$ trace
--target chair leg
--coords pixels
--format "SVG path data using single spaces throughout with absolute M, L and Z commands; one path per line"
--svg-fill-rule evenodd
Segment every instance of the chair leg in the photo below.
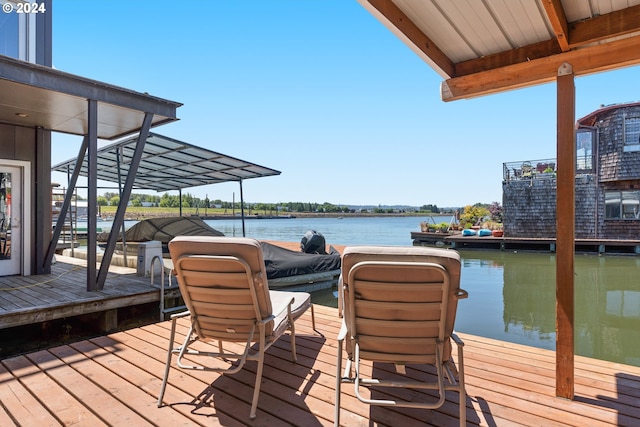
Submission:
M 334 413 L 334 427 L 339 427 L 340 421 L 341 387 L 342 379 L 341 381 L 342 359 L 342 352 L 343 342 L 339 339 L 338 343 L 336 367 L 336 381 Z
M 158 408 L 162 406 L 162 402 L 165 391 L 169 373 L 173 351 L 173 347 L 175 338 L 176 322 L 176 317 L 172 321 L 169 343 L 166 362 L 164 374 L 160 392 L 157 404 Z
M 459 407 L 460 427 L 466 427 L 466 395 L 464 375 L 463 347 L 464 346 L 458 346 L 458 374 L 459 396 Z
M 295 362 L 297 361 L 296 346 L 296 342 L 295 323 L 292 317 L 291 312 L 291 304 L 289 304 L 287 308 L 288 312 L 288 318 L 290 334 L 291 345 L 292 361 Z
M 250 412 L 250 419 L 255 419 L 256 417 L 257 406 L 259 395 L 260 390 L 263 367 L 265 347 L 264 325 L 260 323 L 260 333 L 259 352 L 257 369 L 256 374 L 256 379 L 254 389 L 252 404 Z

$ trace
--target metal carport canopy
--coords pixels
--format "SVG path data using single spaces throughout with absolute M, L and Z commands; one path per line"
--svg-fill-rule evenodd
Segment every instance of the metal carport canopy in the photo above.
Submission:
M 148 134 L 132 188 L 151 190 L 161 192 L 225 182 L 240 182 L 246 179 L 279 175 L 279 171 L 242 160 L 155 133 Z M 128 175 L 130 162 L 135 152 L 137 136 L 135 136 L 100 148 L 97 153 L 97 176 L 99 180 L 116 183 L 121 183 L 122 177 Z M 51 167 L 53 171 L 67 173 L 75 168 L 77 159 L 71 159 Z M 80 170 L 80 176 L 88 176 L 88 166 L 85 158 Z

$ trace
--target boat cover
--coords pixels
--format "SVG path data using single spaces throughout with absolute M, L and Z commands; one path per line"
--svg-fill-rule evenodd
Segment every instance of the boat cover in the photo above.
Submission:
M 211 227 L 198 217 L 162 217 L 143 220 L 135 224 L 125 231 L 125 238 L 127 242 L 161 241 L 165 246 L 170 240 L 179 235 L 184 236 L 223 236 L 223 233 Z
M 333 272 L 340 269 L 341 261 L 339 252 L 331 246 L 328 254 L 312 254 L 294 251 L 264 242 L 260 242 L 263 252 L 268 280 L 296 276 Z M 125 233 L 127 243 L 135 242 L 158 241 L 162 242 L 163 252 L 168 252 L 167 247 L 168 242 L 177 236 L 223 236 L 224 234 L 210 226 L 198 217 L 162 217 L 143 220 L 130 227 Z M 98 237 L 98 241 L 106 241 L 109 233 L 102 233 Z
M 273 279 L 315 273 L 339 270 L 341 265 L 341 258 L 339 253 L 335 248 L 330 247 L 329 254 L 312 254 L 294 251 L 265 242 L 260 242 L 262 248 L 266 269 L 268 279 Z

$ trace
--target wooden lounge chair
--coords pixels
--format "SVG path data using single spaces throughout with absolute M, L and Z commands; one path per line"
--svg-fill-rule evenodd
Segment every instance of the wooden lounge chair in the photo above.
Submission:
M 457 390 L 459 394 L 459 414 L 461 427 L 466 424 L 466 395 L 464 387 L 463 344 L 453 331 L 458 300 L 467 297 L 467 292 L 459 288 L 460 274 L 460 258 L 457 251 L 419 247 L 394 247 L 354 246 L 345 248 L 342 261 L 343 321 L 338 340 L 336 399 L 334 425 L 339 426 L 341 386 L 346 382 L 355 384 L 355 394 L 359 400 L 370 405 L 435 409 L 445 404 L 445 390 Z M 361 360 L 373 361 L 374 367 L 380 362 L 394 364 L 401 372 L 406 364 L 427 364 L 435 366 L 436 378 L 431 382 L 419 381 L 400 372 L 391 379 L 364 378 Z M 437 398 L 425 393 L 412 393 L 413 399 L 409 401 L 394 400 L 390 397 L 378 395 L 387 391 L 386 387 L 400 387 L 410 389 L 437 389 Z M 457 344 L 458 368 L 453 363 L 451 339 Z M 343 340 L 346 346 L 347 358 L 344 374 L 342 374 Z M 369 387 L 371 398 L 361 395 L 361 387 Z
M 173 353 L 178 354 L 177 365 L 184 369 L 208 370 L 230 374 L 237 372 L 242 368 L 246 360 L 258 361 L 250 418 L 255 419 L 265 352 L 286 330 L 290 329 L 292 360 L 296 361 L 294 322 L 310 307 L 314 331 L 315 321 L 309 293 L 298 292 L 269 291 L 263 256 L 259 242 L 253 239 L 245 238 L 198 236 L 178 236 L 169 243 L 169 248 L 179 286 L 188 311 L 173 315 L 169 345 L 163 381 L 158 401 L 159 408 L 162 404 Z M 189 364 L 182 360 L 186 356 L 193 360 L 194 356 L 214 357 L 235 363 L 223 368 Z M 191 326 L 182 345 L 174 348 L 174 344 L 177 318 L 190 316 Z M 199 351 L 188 347 L 199 340 L 218 342 L 216 351 Z M 242 352 L 232 352 L 223 350 L 223 341 L 245 344 Z

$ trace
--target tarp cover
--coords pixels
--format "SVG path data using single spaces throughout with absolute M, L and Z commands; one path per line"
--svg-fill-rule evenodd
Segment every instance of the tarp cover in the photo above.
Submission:
M 340 253 L 331 246 L 329 254 L 311 254 L 289 250 L 266 242 L 260 242 L 262 248 L 266 269 L 268 279 L 271 279 L 338 270 L 340 269 L 341 263 Z
M 127 230 L 125 234 L 125 238 L 127 242 L 159 241 L 166 244 L 176 236 L 223 236 L 223 233 L 211 227 L 198 217 L 162 217 L 143 220 L 134 225 Z

